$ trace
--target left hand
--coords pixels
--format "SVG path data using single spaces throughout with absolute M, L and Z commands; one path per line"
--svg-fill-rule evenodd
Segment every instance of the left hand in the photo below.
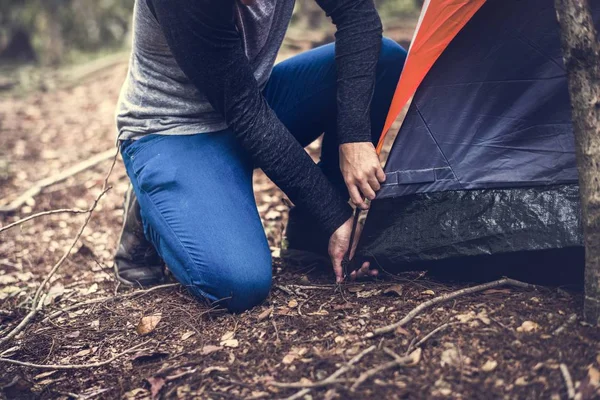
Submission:
M 365 200 L 365 197 L 370 200 L 375 199 L 375 192 L 380 189 L 380 184 L 384 182 L 386 178 L 374 146 L 369 142 L 358 142 L 354 143 L 345 143 L 341 145 L 339 149 L 340 155 L 340 168 L 351 198 L 354 204 L 364 210 L 368 209 L 368 205 Z
M 362 225 L 358 224 L 354 239 L 354 243 L 350 244 L 350 239 L 353 223 L 353 217 L 351 217 L 333 233 L 330 239 L 328 249 L 336 278 L 336 283 L 340 283 L 344 280 L 342 262 L 345 255 L 349 247 L 351 247 L 351 251 L 349 255 L 351 260 L 353 258 L 360 235 L 362 231 Z M 369 270 L 370 262 L 364 262 L 359 270 L 352 272 L 348 278 L 351 280 L 367 276 L 377 276 L 379 271 L 375 269 Z

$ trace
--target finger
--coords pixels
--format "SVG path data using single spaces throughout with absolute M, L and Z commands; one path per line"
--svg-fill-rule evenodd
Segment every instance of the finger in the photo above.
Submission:
M 386 178 L 386 177 L 385 173 L 381 167 L 380 167 L 377 169 L 376 176 L 378 180 L 378 181 L 382 183 L 385 182 Z
M 379 272 L 379 270 L 375 269 L 369 271 L 369 275 L 372 277 L 374 277 L 378 276 Z
M 360 189 L 363 195 L 370 200 L 374 200 L 376 196 L 375 193 L 367 181 L 363 181 L 365 182 L 361 182 Z
M 376 176 L 372 176 L 368 181 L 368 182 L 372 189 L 376 192 L 381 188 L 381 186 Z
M 360 193 L 356 185 L 351 185 L 348 187 L 350 196 L 353 203 L 358 207 L 364 210 L 368 210 L 368 206 L 364 200 L 363 196 Z
M 343 269 L 341 264 L 342 258 L 334 256 L 331 257 L 334 272 L 336 279 L 336 283 L 339 283 L 343 281 Z

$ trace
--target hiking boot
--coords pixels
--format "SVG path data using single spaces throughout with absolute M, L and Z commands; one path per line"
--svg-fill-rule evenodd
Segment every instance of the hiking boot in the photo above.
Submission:
M 134 286 L 149 286 L 161 283 L 166 279 L 164 262 L 160 257 L 152 244 L 145 238 L 139 203 L 130 184 L 125 196 L 124 209 L 124 221 L 116 253 L 114 259 L 114 269 L 116 278 L 121 282 L 127 285 Z
M 298 207 L 292 207 L 289 212 L 289 217 L 285 232 L 284 245 L 281 254 L 282 259 L 289 265 L 305 266 L 316 263 L 320 264 L 329 263 L 328 247 L 329 239 L 325 233 L 321 231 L 315 221 L 297 208 Z

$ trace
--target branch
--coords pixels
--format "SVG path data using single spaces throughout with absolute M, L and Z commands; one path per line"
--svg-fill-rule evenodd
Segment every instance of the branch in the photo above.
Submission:
M 43 369 L 62 370 L 70 370 L 79 369 L 94 368 L 103 366 L 108 364 L 114 361 L 118 358 L 137 349 L 142 346 L 150 342 L 150 340 L 148 340 L 112 357 L 110 359 L 100 362 L 88 364 L 51 364 L 47 365 L 41 364 L 37 364 L 15 360 L 8 358 L 0 358 L 0 362 L 4 362 L 21 366 Z
M 1 233 L 14 227 L 22 224 L 33 219 L 44 216 L 63 213 L 80 214 L 87 213 L 91 211 L 89 209 L 85 210 L 79 209 L 56 209 L 54 210 L 45 211 L 30 215 L 26 217 L 7 225 L 0 228 L 0 233 Z
M 573 384 L 572 378 L 567 367 L 564 363 L 560 363 L 560 370 L 562 374 L 564 380 L 567 387 L 568 399 L 574 399 L 575 397 L 575 390 Z
M 479 292 L 500 286 L 507 285 L 531 289 L 536 287 L 530 284 L 507 278 L 487 283 L 445 294 L 420 304 L 407 314 L 404 318 L 397 322 L 377 329 L 372 332 L 366 333 L 365 338 L 367 339 L 384 334 L 392 332 L 399 327 L 401 327 L 407 324 L 415 318 L 421 312 L 435 305 L 446 302 L 458 297 Z
M 115 149 L 109 149 L 77 164 L 60 173 L 41 180 L 35 183 L 32 187 L 4 206 L 0 206 L 0 214 L 5 213 L 11 213 L 15 211 L 25 203 L 29 199 L 40 193 L 44 188 L 60 182 L 74 175 L 79 173 L 115 156 Z
M 385 370 L 401 366 L 410 366 L 414 365 L 414 357 L 412 354 L 407 356 L 402 357 L 394 353 L 392 350 L 385 348 L 386 353 L 394 357 L 394 360 L 380 365 L 365 372 L 360 375 L 350 389 L 351 391 L 355 391 L 361 384 L 372 377 L 377 375 Z
M 321 387 L 337 383 L 339 382 L 338 378 L 342 375 L 347 372 L 366 355 L 375 350 L 376 346 L 372 345 L 361 352 L 350 360 L 349 360 L 347 364 L 340 368 L 324 380 L 308 384 L 299 382 L 293 383 L 285 383 L 273 382 L 269 384 L 276 387 L 289 388 L 304 388 L 285 400 L 293 400 L 301 398 L 310 392 L 314 388 Z
M 19 324 L 0 340 L 0 346 L 12 339 L 23 330 L 43 307 L 45 298 L 42 294 L 47 284 L 68 257 L 80 238 L 88 224 L 99 201 L 102 197 L 110 188 L 108 185 L 108 180 L 116 163 L 118 154 L 118 149 L 113 152 L 113 160 L 108 172 L 104 180 L 103 189 L 99 195 L 98 195 L 90 208 L 86 218 L 79 230 L 79 231 L 69 247 L 63 255 L 53 267 L 37 289 L 32 301 L 32 307 L 30 311 Z

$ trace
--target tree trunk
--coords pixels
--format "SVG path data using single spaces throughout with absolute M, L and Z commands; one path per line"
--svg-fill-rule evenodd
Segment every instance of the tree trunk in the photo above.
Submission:
M 555 0 L 555 7 L 560 27 L 564 61 L 567 71 L 572 112 L 572 117 L 576 148 L 576 153 L 579 176 L 583 228 L 586 253 L 584 315 L 587 321 L 595 325 L 600 321 L 600 149 L 600 46 L 591 14 L 588 0 Z

